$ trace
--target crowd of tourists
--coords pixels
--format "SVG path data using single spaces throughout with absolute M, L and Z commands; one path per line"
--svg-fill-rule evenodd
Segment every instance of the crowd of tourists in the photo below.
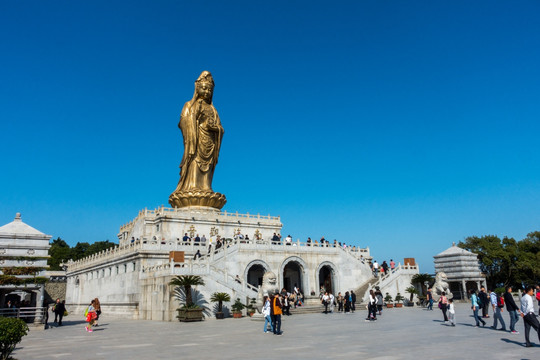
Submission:
M 391 258 L 388 264 L 385 259 L 382 264 L 379 264 L 376 259 L 371 263 L 370 264 L 371 269 L 374 276 L 377 277 L 380 275 L 383 276 L 394 271 L 396 266 L 395 262 Z
M 540 326 L 534 308 L 533 298 L 536 298 L 540 309 L 540 286 L 536 285 L 536 295 L 534 286 L 527 286 L 520 300 L 520 306 L 517 305 L 514 299 L 512 286 L 506 287 L 505 291 L 497 293 L 482 286 L 479 291 L 473 290 L 469 290 L 469 296 L 471 304 L 472 316 L 475 321 L 474 327 L 485 327 L 487 323 L 486 319 L 490 318 L 489 309 L 492 309 L 493 322 L 490 329 L 502 331 L 508 331 L 512 334 L 517 335 L 520 333 L 516 330 L 516 325 L 521 317 L 524 323 L 524 327 L 526 347 L 532 347 L 529 336 L 531 327 L 537 332 L 539 342 L 540 344 Z M 438 307 L 442 312 L 444 323 L 452 326 L 456 326 L 456 317 L 453 299 L 449 299 L 443 291 L 438 301 Z M 427 310 L 433 310 L 433 296 L 432 289 L 429 288 L 427 294 L 428 303 Z M 508 314 L 509 320 L 509 328 L 507 328 L 503 316 L 505 308 Z

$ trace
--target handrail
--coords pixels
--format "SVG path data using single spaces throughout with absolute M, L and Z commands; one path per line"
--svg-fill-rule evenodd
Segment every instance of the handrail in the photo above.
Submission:
M 150 240 L 144 238 L 141 240 L 137 240 L 131 243 L 114 247 L 100 252 L 76 261 L 70 261 L 67 263 L 69 272 L 75 271 L 93 264 L 102 262 L 105 260 L 116 258 L 120 256 L 145 250 L 170 251 L 185 251 L 192 256 L 198 250 L 203 250 L 204 253 L 207 248 L 208 242 L 196 242 L 192 240 L 185 241 L 181 240 L 168 240 L 163 239 L 159 240 L 155 239 Z M 334 244 L 326 244 L 322 247 L 321 244 L 309 243 L 298 240 L 290 243 L 280 242 L 274 242 L 267 240 L 249 240 L 237 238 L 229 241 L 225 241 L 221 248 L 215 250 L 215 242 L 213 245 L 210 257 L 214 258 L 218 258 L 222 257 L 225 249 L 229 249 L 235 245 L 241 246 L 246 245 L 255 245 L 259 248 L 279 249 L 300 248 L 304 250 L 311 249 L 315 252 L 321 249 L 339 249 L 348 253 L 358 259 L 364 259 L 369 260 L 369 248 L 334 246 Z M 209 255 L 201 254 L 204 257 Z
M 0 317 L 9 317 L 34 319 L 38 319 L 40 323 L 44 322 L 45 315 L 48 310 L 47 307 L 23 307 L 21 308 L 0 308 Z

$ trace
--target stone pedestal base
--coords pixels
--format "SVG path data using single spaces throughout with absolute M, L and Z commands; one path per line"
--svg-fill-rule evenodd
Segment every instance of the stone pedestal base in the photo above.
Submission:
M 226 199 L 225 195 L 216 192 L 200 190 L 190 190 L 186 191 L 176 191 L 170 195 L 169 200 L 169 204 L 173 207 L 179 208 L 188 207 L 207 207 L 211 208 L 220 209 L 226 204 Z

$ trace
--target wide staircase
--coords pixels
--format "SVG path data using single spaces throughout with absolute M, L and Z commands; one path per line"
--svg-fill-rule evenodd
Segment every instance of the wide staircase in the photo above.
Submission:
M 320 302 L 318 297 L 316 298 L 312 298 L 307 301 L 311 304 L 295 308 L 291 307 L 290 311 L 291 315 L 302 314 L 307 314 L 320 313 L 324 312 L 324 306 Z M 363 298 L 364 295 L 369 288 L 379 280 L 374 277 L 355 290 L 354 291 L 356 295 L 355 309 L 358 311 L 364 309 L 361 305 L 365 305 Z M 336 305 L 333 311 L 337 312 L 338 307 Z

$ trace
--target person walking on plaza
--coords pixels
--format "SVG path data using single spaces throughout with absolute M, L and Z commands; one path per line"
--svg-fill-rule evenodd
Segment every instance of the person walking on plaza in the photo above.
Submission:
M 525 293 L 521 299 L 521 316 L 524 320 L 526 347 L 533 347 L 529 339 L 530 328 L 532 327 L 537 333 L 539 342 L 540 344 L 540 326 L 535 314 L 533 301 L 534 287 L 531 285 L 526 287 Z
M 482 317 L 485 318 L 489 318 L 489 316 L 488 311 L 490 302 L 485 287 L 482 286 L 481 289 L 480 293 L 478 294 L 479 302 L 479 306 L 481 307 L 482 311 Z
M 329 298 L 328 292 L 325 292 L 323 296 L 321 301 L 324 307 L 324 314 L 326 314 L 328 313 L 328 309 L 330 297 Z
M 483 327 L 487 324 L 486 323 L 482 318 L 480 318 L 478 314 L 479 313 L 478 294 L 477 296 L 476 291 L 471 289 L 470 292 L 470 297 L 472 306 L 471 307 L 473 311 L 473 315 L 476 322 L 475 327 L 479 327 L 481 321 Z
M 448 321 L 447 313 L 448 301 L 447 297 L 445 292 L 442 292 L 438 304 L 440 305 L 438 305 L 441 310 L 443 314 L 444 322 L 447 323 Z
M 280 299 L 280 294 L 276 293 L 272 301 L 271 312 L 271 316 L 273 329 L 273 333 L 276 335 L 281 335 L 282 333 L 281 329 L 281 325 L 282 305 Z
M 264 333 L 267 333 L 267 327 L 269 323 L 270 325 L 270 329 L 273 334 L 274 331 L 271 316 L 271 304 L 270 300 L 268 296 L 264 296 L 264 305 L 262 311 L 262 313 L 265 319 L 265 321 L 263 329 Z
M 455 316 L 455 308 L 453 303 L 453 299 L 449 299 L 448 302 L 448 318 L 451 326 L 455 326 L 456 325 Z
M 85 313 L 86 318 L 86 322 L 88 322 L 88 324 L 85 328 L 87 332 L 93 332 L 92 327 L 97 316 L 96 311 L 94 306 L 95 304 L 95 300 L 92 300 Z
M 351 299 L 349 292 L 348 291 L 345 293 L 344 300 L 344 312 L 346 313 L 350 313 L 350 309 Z
M 343 312 L 344 299 L 341 293 L 342 292 L 338 292 L 337 300 L 338 308 L 338 312 Z
M 515 326 L 519 319 L 519 309 L 514 300 L 512 293 L 512 287 L 508 286 L 504 295 L 504 301 L 506 305 L 507 311 L 509 313 L 510 319 L 510 329 L 511 333 L 515 335 L 520 334 L 518 333 L 520 332 L 516 331 Z
M 96 327 L 98 326 L 98 321 L 101 314 L 101 308 L 100 303 L 98 298 L 95 298 L 94 301 L 94 306 L 96 313 L 96 318 L 93 325 Z
M 334 312 L 335 304 L 335 299 L 334 295 L 330 292 L 329 293 L 329 303 L 330 313 L 332 313 Z
M 355 307 L 356 299 L 356 295 L 353 290 L 350 291 L 351 301 L 351 312 L 354 313 L 356 309 Z
M 381 291 L 379 290 L 378 289 L 375 293 L 376 299 L 376 303 L 378 314 L 378 315 L 382 315 L 382 313 L 384 302 L 383 296 Z
M 427 310 L 433 310 L 433 302 L 434 302 L 432 293 L 432 289 L 430 288 L 428 288 L 426 296 L 426 298 L 428 302 Z
M 62 321 L 64 314 L 65 310 L 66 310 L 65 306 L 63 302 L 62 303 L 58 297 L 55 304 L 53 307 L 53 311 L 55 314 L 54 324 L 58 322 L 58 326 L 62 326 Z
M 367 315 L 366 321 L 375 321 L 377 320 L 376 315 L 376 300 L 375 295 L 373 290 L 371 289 L 369 292 L 368 312 L 368 317 Z
M 499 330 L 506 331 L 506 326 L 502 316 L 502 313 L 504 305 L 504 300 L 493 291 L 491 291 L 490 294 L 490 301 L 494 315 L 493 316 L 494 320 L 492 328 L 495 330 L 497 330 L 498 321 L 500 321 L 502 328 Z
M 536 285 L 536 299 L 538 302 L 539 311 L 538 315 L 540 316 L 540 285 Z

